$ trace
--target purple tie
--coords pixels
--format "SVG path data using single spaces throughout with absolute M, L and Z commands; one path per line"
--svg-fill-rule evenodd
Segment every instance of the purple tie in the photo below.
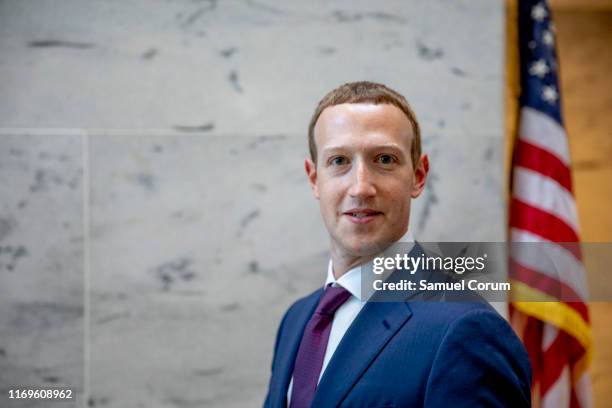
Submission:
M 307 324 L 298 350 L 293 375 L 293 384 L 290 408 L 306 408 L 310 407 L 315 392 L 322 367 L 334 314 L 337 309 L 350 297 L 351 293 L 341 287 L 328 287 L 324 292 L 314 313 Z

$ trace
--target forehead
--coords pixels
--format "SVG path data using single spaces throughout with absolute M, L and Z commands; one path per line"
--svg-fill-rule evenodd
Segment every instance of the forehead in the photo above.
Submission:
M 395 143 L 409 150 L 413 139 L 412 125 L 403 111 L 394 105 L 388 104 L 352 103 L 331 106 L 325 109 L 321 114 L 315 126 L 315 138 L 318 148 L 322 149 L 329 144 L 358 144 Z

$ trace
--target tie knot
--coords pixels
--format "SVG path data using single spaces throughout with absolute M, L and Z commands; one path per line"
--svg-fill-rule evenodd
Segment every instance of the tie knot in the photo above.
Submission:
M 333 315 L 338 308 L 351 296 L 351 293 L 342 287 L 330 287 L 326 288 L 323 294 L 315 312 L 320 314 L 327 315 Z

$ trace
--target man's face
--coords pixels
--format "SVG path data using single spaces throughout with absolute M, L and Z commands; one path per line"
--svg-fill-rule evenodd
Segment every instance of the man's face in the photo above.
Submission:
M 326 108 L 319 117 L 314 129 L 317 152 L 317 164 L 306 158 L 305 166 L 314 195 L 320 202 L 321 213 L 331 238 L 332 250 L 340 251 L 341 255 L 359 257 L 373 255 L 399 239 L 404 235 L 408 227 L 411 199 L 419 196 L 423 190 L 428 169 L 428 158 L 424 154 L 418 163 L 412 163 L 411 148 L 414 137 L 411 124 L 401 109 L 389 104 L 342 104 Z

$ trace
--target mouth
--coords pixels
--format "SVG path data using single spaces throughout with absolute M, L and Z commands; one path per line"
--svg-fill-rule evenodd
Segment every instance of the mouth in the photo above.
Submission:
M 367 208 L 356 208 L 342 213 L 344 216 L 348 217 L 349 221 L 354 222 L 352 223 L 362 224 L 371 222 L 384 214 L 379 211 Z

